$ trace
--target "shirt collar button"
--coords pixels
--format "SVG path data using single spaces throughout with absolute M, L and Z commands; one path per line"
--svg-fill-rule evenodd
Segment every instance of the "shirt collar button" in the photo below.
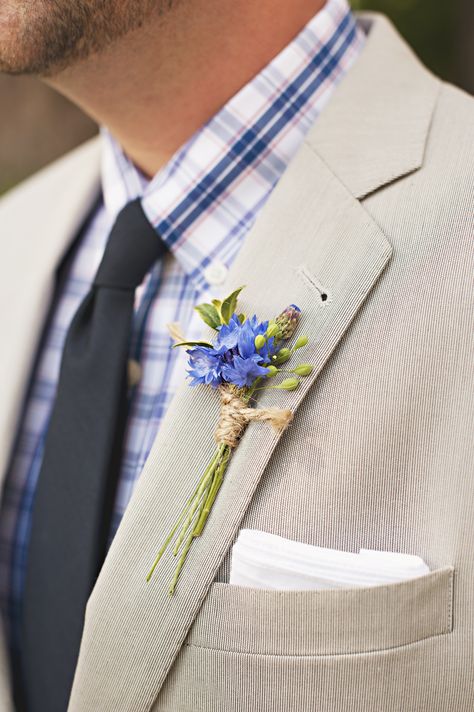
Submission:
M 218 260 L 214 260 L 205 268 L 204 273 L 204 277 L 208 284 L 212 286 L 222 285 L 227 276 L 228 270 L 226 266 L 222 262 Z

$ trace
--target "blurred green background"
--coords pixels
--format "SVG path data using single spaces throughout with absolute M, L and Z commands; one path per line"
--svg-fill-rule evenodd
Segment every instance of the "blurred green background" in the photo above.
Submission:
M 85 140 L 96 132 L 96 126 L 69 102 L 35 79 L 24 77 L 11 77 L 0 75 L 0 189 L 0 194 L 69 149 Z M 371 9 L 388 15 L 425 64 L 441 77 L 463 88 L 470 93 L 474 93 L 474 0 L 351 0 L 355 10 Z

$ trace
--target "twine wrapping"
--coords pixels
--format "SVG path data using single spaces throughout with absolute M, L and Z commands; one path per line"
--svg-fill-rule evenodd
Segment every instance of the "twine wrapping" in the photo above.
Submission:
M 232 450 L 236 447 L 248 424 L 252 421 L 268 422 L 278 432 L 283 431 L 291 421 L 293 417 L 292 411 L 288 409 L 273 408 L 251 408 L 234 392 L 229 387 L 220 387 L 221 408 L 219 421 L 215 433 L 216 443 L 228 445 Z

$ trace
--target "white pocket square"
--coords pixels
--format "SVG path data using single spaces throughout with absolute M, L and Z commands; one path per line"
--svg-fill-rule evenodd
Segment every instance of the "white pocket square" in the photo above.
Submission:
M 241 530 L 232 550 L 230 579 L 229 584 L 264 589 L 291 590 L 310 590 L 340 588 L 365 587 L 394 583 L 411 579 L 429 573 L 429 569 L 425 562 L 418 556 L 401 553 L 361 549 L 359 553 L 354 553 L 314 546 L 294 541 L 272 534 L 256 530 Z

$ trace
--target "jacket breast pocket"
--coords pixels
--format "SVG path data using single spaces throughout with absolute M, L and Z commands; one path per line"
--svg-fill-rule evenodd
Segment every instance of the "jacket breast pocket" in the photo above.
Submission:
M 281 591 L 244 588 L 222 583 L 213 584 L 151 712 L 289 712 L 407 712 L 440 712 L 450 708 L 452 693 L 446 685 L 446 670 L 452 655 L 452 632 L 453 568 L 446 567 L 406 582 L 369 588 L 313 591 Z
M 446 567 L 405 582 L 367 588 L 309 591 L 281 591 L 244 588 L 221 583 L 213 584 L 188 638 L 189 645 L 249 654 L 290 656 L 355 654 L 393 648 L 452 632 L 453 567 Z

